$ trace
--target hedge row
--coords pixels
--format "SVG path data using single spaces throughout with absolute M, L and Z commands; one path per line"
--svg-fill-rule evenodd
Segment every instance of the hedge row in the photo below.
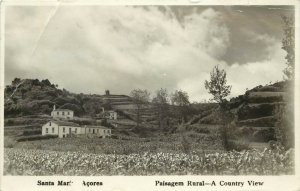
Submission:
M 59 136 L 57 135 L 33 135 L 29 136 L 23 136 L 17 139 L 18 142 L 29 141 L 39 140 L 48 139 L 56 138 Z

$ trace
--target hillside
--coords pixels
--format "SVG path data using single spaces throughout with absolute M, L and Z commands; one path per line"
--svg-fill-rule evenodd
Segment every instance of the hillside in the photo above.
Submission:
M 5 125 L 20 125 L 25 122 L 23 125 L 34 125 L 38 126 L 48 120 L 54 104 L 59 108 L 74 110 L 76 116 L 80 118 L 81 122 L 88 121 L 93 118 L 95 123 L 97 116 L 101 113 L 103 108 L 106 110 L 113 109 L 119 113 L 119 117 L 125 122 L 119 121 L 114 123 L 130 128 L 135 125 L 136 115 L 135 106 L 130 96 L 124 95 L 113 95 L 107 92 L 103 95 L 79 94 L 75 94 L 63 89 L 59 89 L 57 85 L 53 84 L 48 80 L 18 79 L 17 77 L 12 83 L 5 88 Z M 257 141 L 266 141 L 274 139 L 274 128 L 277 121 L 276 115 L 276 110 L 281 106 L 285 104 L 287 100 L 286 89 L 288 85 L 284 82 L 279 82 L 264 86 L 258 86 L 245 92 L 245 94 L 239 96 L 231 99 L 228 103 L 231 113 L 234 113 L 235 123 L 242 135 Z M 187 111 L 187 121 L 186 125 L 205 124 L 216 125 L 220 123 L 217 111 L 219 105 L 215 103 L 199 103 L 197 104 L 191 104 Z M 157 109 L 151 104 L 145 104 L 141 110 L 141 119 L 144 126 L 150 129 L 158 125 Z M 169 106 L 169 126 L 178 126 L 178 108 L 175 106 Z
M 273 127 L 276 120 L 269 120 L 267 119 L 274 118 L 277 108 L 286 103 L 287 99 L 286 90 L 286 83 L 280 82 L 274 84 L 266 86 L 259 86 L 247 91 L 244 95 L 231 100 L 231 109 L 236 113 L 238 121 L 240 125 L 253 125 L 258 126 Z M 267 121 L 272 121 L 268 123 Z
M 285 105 L 288 99 L 287 90 L 287 82 L 278 82 L 273 84 L 263 86 L 261 85 L 254 88 L 245 92 L 245 94 L 239 96 L 231 99 L 229 102 L 229 106 L 230 112 L 234 114 L 235 123 L 241 136 L 245 138 L 246 137 L 251 140 L 260 142 L 264 142 L 275 139 L 275 126 L 277 122 L 277 118 L 276 113 L 281 106 Z M 212 109 L 202 113 L 194 117 L 190 122 L 190 124 L 200 123 L 217 124 L 219 123 L 216 108 Z
M 6 86 L 4 95 L 5 99 L 5 117 L 14 117 L 32 115 L 40 115 L 44 114 L 48 115 L 52 110 L 54 104 L 61 109 L 69 109 L 74 110 L 77 116 L 83 117 L 84 116 L 95 116 L 102 111 L 102 106 L 106 109 L 119 109 L 119 106 L 125 106 L 132 109 L 132 102 L 130 96 L 120 95 L 101 95 L 77 94 L 71 93 L 64 89 L 59 89 L 58 86 L 50 83 L 49 80 L 43 80 L 39 81 L 38 79 L 33 80 L 31 79 L 23 79 L 23 80 L 16 78 L 10 85 Z

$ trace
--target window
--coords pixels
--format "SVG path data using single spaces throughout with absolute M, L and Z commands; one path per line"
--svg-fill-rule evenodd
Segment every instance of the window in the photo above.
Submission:
M 52 133 L 54 133 L 54 126 L 52 129 Z
M 46 128 L 46 135 L 48 132 L 48 128 Z
M 77 133 L 77 128 L 75 128 L 75 133 Z
M 65 127 L 63 127 L 63 132 L 65 132 Z
M 49 122 L 49 126 L 51 126 L 51 122 Z
M 59 115 L 59 112 L 57 112 L 57 115 Z
M 91 129 L 89 129 L 89 134 L 91 131 Z
M 70 115 L 70 112 L 66 113 L 69 115 Z
M 66 113 L 62 112 L 62 116 L 63 115 Z

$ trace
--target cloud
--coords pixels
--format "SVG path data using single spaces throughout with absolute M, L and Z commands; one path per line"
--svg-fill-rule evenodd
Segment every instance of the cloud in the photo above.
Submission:
M 261 62 L 250 62 L 242 65 L 238 63 L 232 64 L 234 65 L 229 65 L 224 62 L 219 64 L 220 68 L 225 70 L 227 74 L 227 84 L 232 85 L 231 94 L 229 97 L 234 97 L 245 93 L 246 89 L 250 89 L 255 87 L 259 85 L 265 85 L 270 83 L 274 83 L 283 79 L 283 70 L 286 66 L 285 65 L 285 60 L 286 52 L 281 49 L 281 43 L 274 40 L 267 49 L 268 59 Z M 210 79 L 209 72 L 204 75 L 195 77 L 187 78 L 179 83 L 178 88 L 184 88 L 189 92 L 190 98 L 193 100 L 208 100 L 213 97 L 207 93 L 204 86 L 204 81 Z M 266 40 L 268 41 L 272 38 L 265 36 Z
M 237 63 L 230 66 L 221 59 L 231 45 L 230 31 L 220 12 L 210 8 L 206 9 L 199 13 L 195 12 L 187 15 L 180 22 L 169 8 L 162 11 L 157 7 L 108 6 L 88 7 L 70 6 L 68 7 L 44 7 L 42 11 L 36 7 L 7 10 L 6 40 L 5 79 L 8 84 L 14 77 L 31 78 L 47 78 L 65 88 L 71 91 L 89 93 L 103 93 L 105 89 L 110 89 L 112 93 L 128 94 L 133 88 L 140 88 L 147 89 L 153 92 L 160 88 L 166 88 L 170 91 L 177 89 L 188 91 L 192 100 L 201 100 L 209 97 L 204 87 L 204 80 L 209 78 L 209 73 L 215 65 L 222 65 L 228 72 L 228 82 L 233 83 L 233 95 L 243 92 L 245 88 L 263 82 L 275 79 L 282 67 L 283 54 L 278 44 L 274 39 L 267 42 L 271 48 L 267 50 L 271 58 L 262 62 L 247 63 L 241 66 Z M 268 74 L 267 70 L 270 65 L 275 66 L 272 74 Z M 262 36 L 260 41 L 266 41 L 267 36 Z
M 285 58 L 286 52 L 281 49 L 281 42 L 275 42 L 269 46 L 268 49 L 269 54 L 268 55 L 269 59 L 261 62 L 257 62 L 249 63 L 243 65 L 235 64 L 231 66 L 226 68 L 228 71 L 228 80 L 232 85 L 232 94 L 235 95 L 241 94 L 245 92 L 246 88 L 250 89 L 256 86 L 261 85 L 265 85 L 270 83 L 274 83 L 283 79 L 283 72 L 282 72 L 285 67 Z

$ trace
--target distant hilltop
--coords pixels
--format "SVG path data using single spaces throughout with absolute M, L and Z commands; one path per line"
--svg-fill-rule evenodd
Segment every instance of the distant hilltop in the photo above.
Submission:
M 4 95 L 5 99 L 5 117 L 11 117 L 38 114 L 47 114 L 51 112 L 54 104 L 60 109 L 69 109 L 74 111 L 77 115 L 82 116 L 86 115 L 93 116 L 98 114 L 102 112 L 102 108 L 109 110 L 115 108 L 133 108 L 132 100 L 129 96 L 125 95 L 115 95 L 110 93 L 109 90 L 106 90 L 103 95 L 99 95 L 93 94 L 94 95 L 80 93 L 80 94 L 71 93 L 65 89 L 59 89 L 57 84 L 53 84 L 47 79 L 43 80 L 33 79 L 25 79 L 15 78 L 10 85 L 6 86 Z

